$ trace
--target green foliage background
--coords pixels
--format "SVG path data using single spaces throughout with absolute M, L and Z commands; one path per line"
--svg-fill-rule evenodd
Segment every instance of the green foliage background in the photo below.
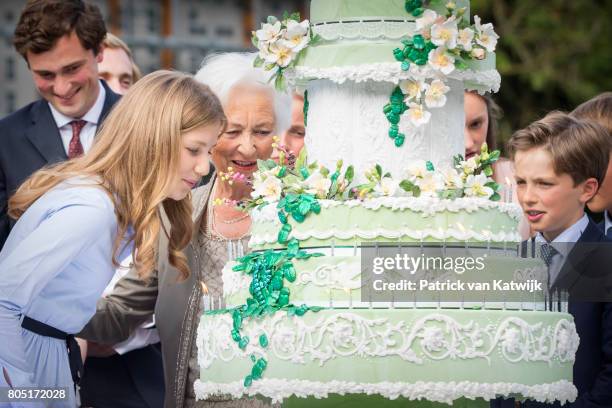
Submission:
M 572 1 L 568 0 L 471 0 L 471 15 L 479 15 L 483 22 L 492 22 L 500 38 L 497 47 L 497 66 L 502 78 L 501 88 L 494 98 L 504 111 L 497 143 L 501 147 L 514 131 L 523 127 L 552 110 L 570 111 L 579 104 L 602 92 L 612 90 L 612 0 L 589 1 L 585 0 Z

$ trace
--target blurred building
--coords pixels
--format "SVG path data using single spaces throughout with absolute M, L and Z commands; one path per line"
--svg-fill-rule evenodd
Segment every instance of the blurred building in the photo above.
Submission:
M 203 57 L 213 51 L 231 51 L 252 50 L 251 31 L 258 28 L 268 15 L 282 16 L 285 11 L 290 12 L 299 11 L 304 19 L 308 16 L 308 0 L 95 0 L 87 0 L 97 4 L 105 18 L 108 30 L 121 37 L 134 51 L 135 60 L 145 74 L 160 68 L 173 69 L 194 73 L 198 69 Z M 32 83 L 32 79 L 24 60 L 17 54 L 12 45 L 12 34 L 26 0 L 1 0 L 0 8 L 0 117 L 12 112 L 38 97 Z

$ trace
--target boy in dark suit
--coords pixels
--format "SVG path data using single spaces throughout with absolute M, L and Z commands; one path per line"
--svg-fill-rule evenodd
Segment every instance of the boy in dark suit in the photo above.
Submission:
M 584 206 L 596 193 L 605 175 L 612 147 L 612 141 L 605 129 L 595 124 L 580 121 L 562 113 L 554 112 L 515 133 L 509 142 L 509 147 L 515 162 L 518 199 L 533 230 L 537 231 L 535 241 L 541 244 L 543 257 L 549 268 L 549 285 L 552 290 L 562 290 L 570 292 L 568 308 L 573 317 L 580 340 L 573 371 L 574 383 L 578 391 L 578 398 L 570 407 L 612 407 L 612 303 L 604 302 L 584 301 L 585 287 L 599 277 L 598 282 L 606 282 L 609 265 L 601 265 L 601 259 L 609 248 L 593 248 L 592 243 L 605 244 L 609 242 L 598 227 L 585 215 Z M 533 401 L 527 401 L 520 404 L 525 407 L 547 406 Z
M 98 127 L 119 97 L 110 90 L 104 82 L 99 80 L 97 64 L 102 60 L 102 43 L 106 34 L 105 24 L 98 7 L 79 0 L 29 0 L 23 11 L 15 30 L 13 41 L 17 52 L 25 59 L 32 74 L 34 83 L 42 98 L 0 120 L 0 250 L 4 244 L 12 225 L 7 216 L 7 201 L 21 183 L 34 172 L 44 166 L 78 156 L 89 150 Z

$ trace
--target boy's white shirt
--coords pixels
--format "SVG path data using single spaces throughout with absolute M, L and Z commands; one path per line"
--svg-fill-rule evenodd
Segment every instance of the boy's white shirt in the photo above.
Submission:
M 604 213 L 604 234 L 606 235 L 610 227 L 611 229 L 612 227 L 612 223 L 611 214 L 606 210 Z
M 548 242 L 540 232 L 536 233 L 535 240 L 537 244 L 551 244 L 557 252 L 552 258 L 549 270 L 550 274 L 550 285 L 554 284 L 564 262 L 573 247 L 572 243 L 576 243 L 580 238 L 584 231 L 587 227 L 589 222 L 589 217 L 585 214 L 579 220 L 556 237 L 552 242 Z M 556 243 L 560 245 L 555 245 Z
M 121 355 L 133 350 L 139 349 L 151 344 L 159 343 L 160 339 L 157 329 L 153 328 L 154 324 L 154 315 L 151 318 L 144 322 L 131 334 L 129 338 L 122 342 L 114 345 L 113 348 L 117 353 Z M 103 292 L 103 296 L 107 296 L 111 294 L 118 280 L 119 280 L 129 272 L 132 261 L 131 254 L 121 262 L 120 267 L 116 269 L 115 274 Z

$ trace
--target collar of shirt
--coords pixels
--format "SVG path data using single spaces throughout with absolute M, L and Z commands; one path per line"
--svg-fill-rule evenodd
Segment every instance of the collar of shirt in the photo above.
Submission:
M 97 99 L 92 107 L 83 117 L 79 118 L 72 118 L 65 115 L 55 109 L 51 103 L 48 103 L 53 117 L 59 130 L 74 120 L 81 119 L 96 126 L 97 126 L 103 109 L 106 93 L 105 88 L 99 80 L 98 82 L 99 86 L 99 90 Z
M 611 214 L 606 210 L 604 213 L 604 234 L 607 234 L 607 232 L 609 228 L 612 228 L 612 221 Z
M 550 244 L 565 258 L 573 247 L 571 244 L 577 242 L 588 225 L 589 221 L 588 217 L 585 213 L 584 216 L 556 237 Z M 537 233 L 535 239 L 537 243 L 543 244 L 548 242 L 541 233 Z

